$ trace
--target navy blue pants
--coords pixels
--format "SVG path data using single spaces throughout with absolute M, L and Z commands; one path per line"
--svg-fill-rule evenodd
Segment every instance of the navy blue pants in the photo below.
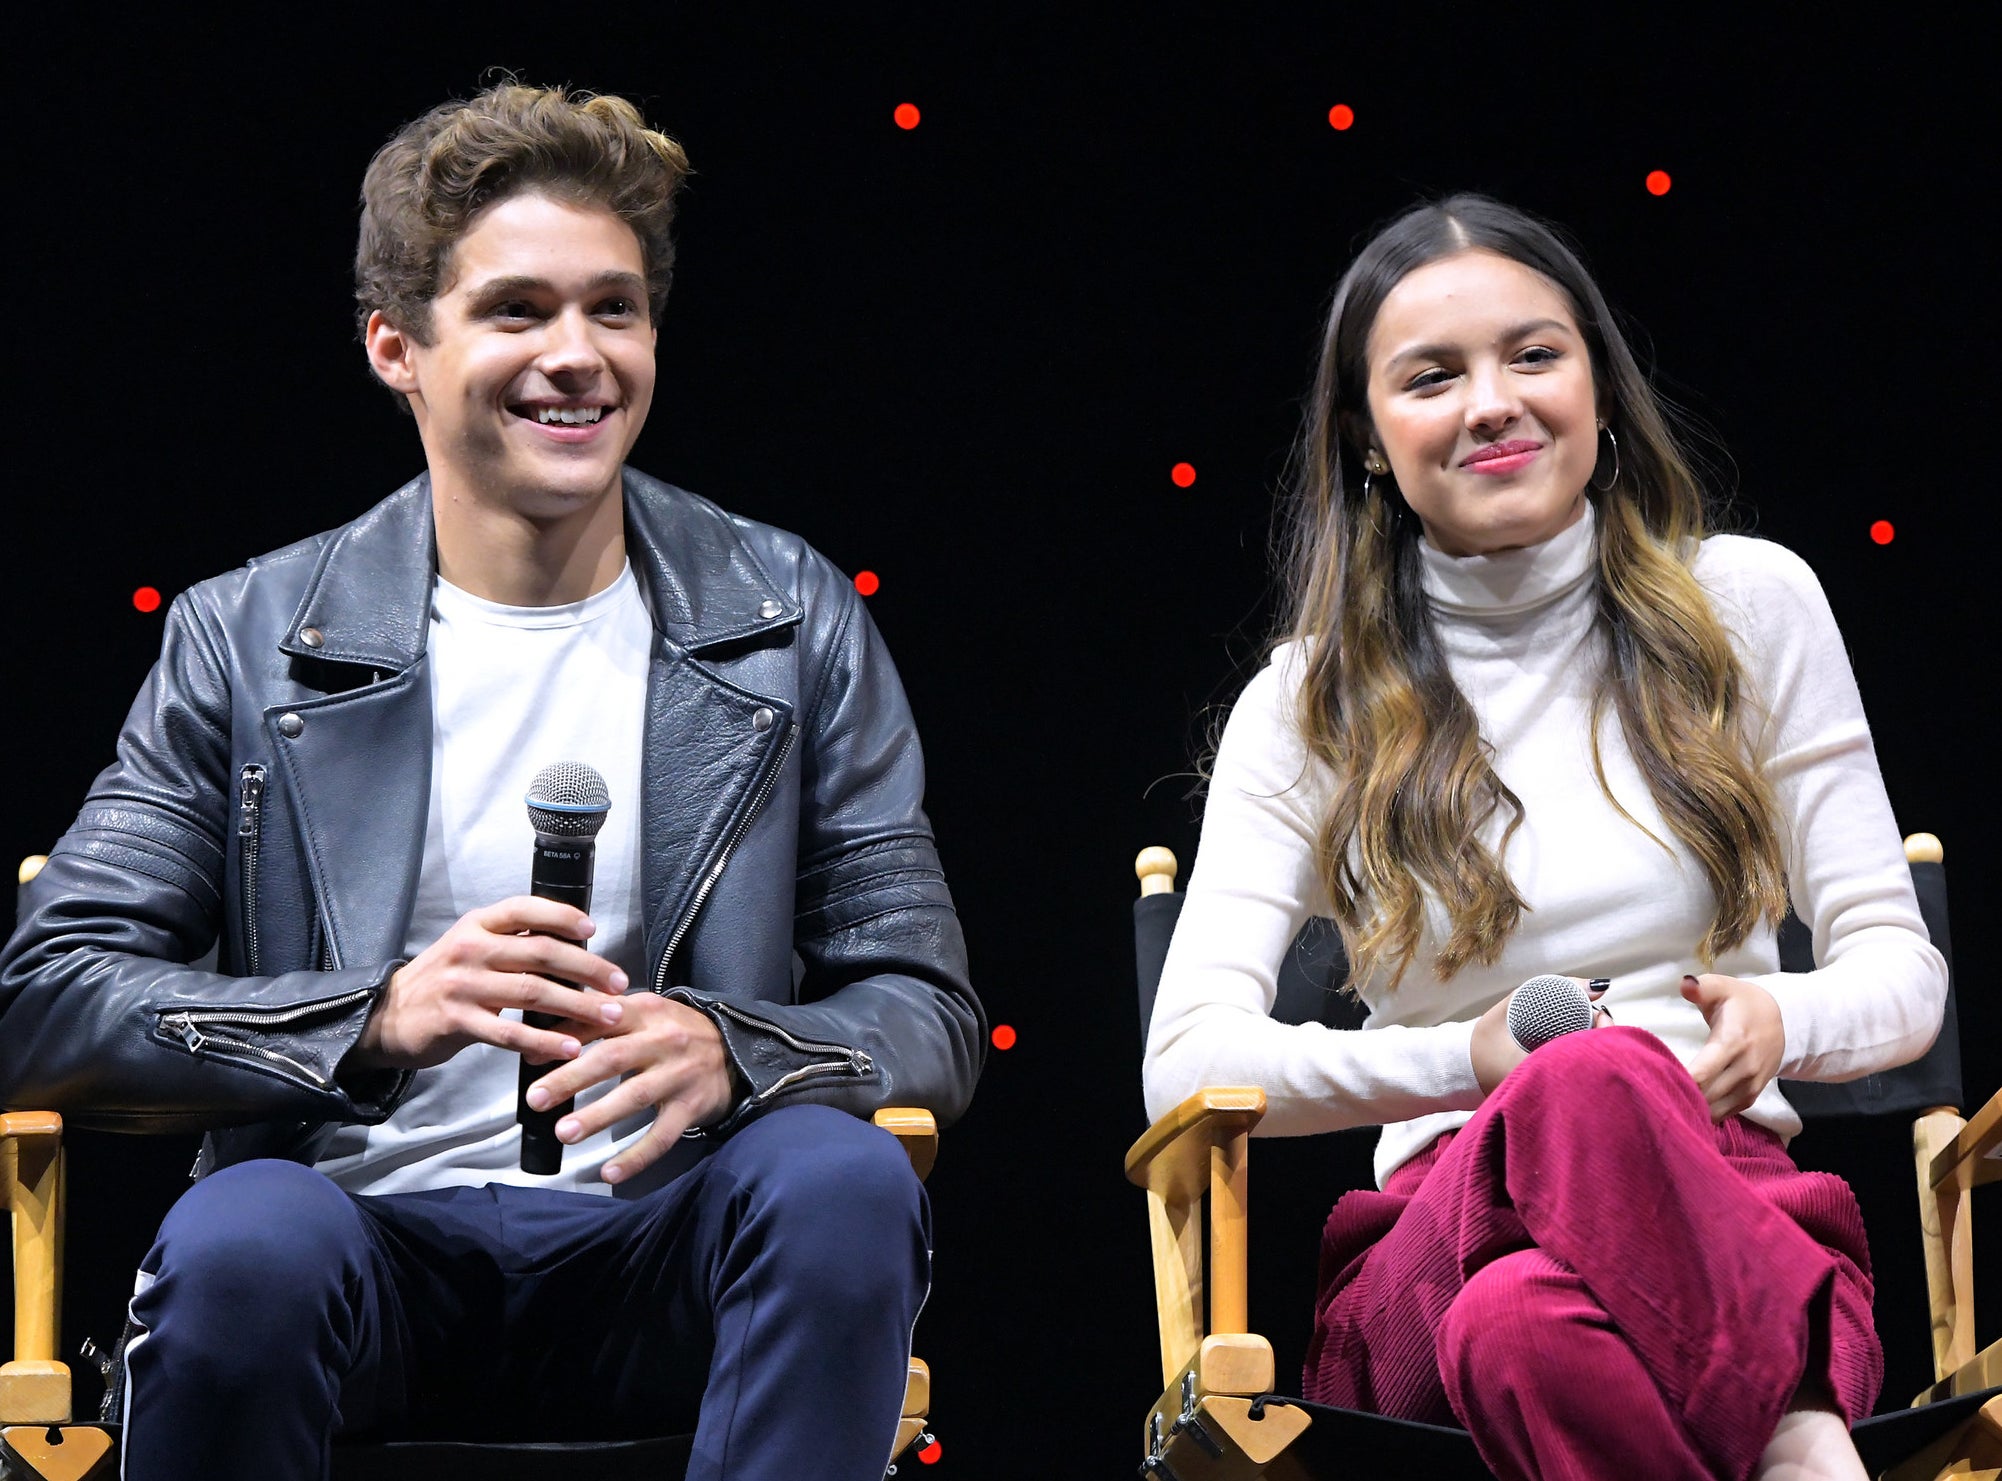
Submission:
M 605 1439 L 696 1432 L 689 1481 L 880 1480 L 902 1406 L 911 1328 L 928 1287 L 930 1234 L 927 1200 L 894 1138 L 867 1123 L 824 1107 L 791 1107 L 756 1120 L 675 1181 L 634 1201 L 502 1185 L 375 1197 L 350 1195 L 308 1167 L 275 1160 L 236 1164 L 199 1181 L 166 1217 L 131 1308 L 141 1332 L 128 1347 L 126 1481 L 323 1481 L 335 1436 L 501 1440 Z

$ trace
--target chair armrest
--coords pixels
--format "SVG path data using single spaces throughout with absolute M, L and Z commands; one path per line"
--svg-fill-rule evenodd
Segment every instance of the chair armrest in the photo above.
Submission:
M 61 1424 L 70 1421 L 70 1382 L 68 1368 L 55 1360 L 59 1335 L 62 1264 L 63 1170 L 60 1115 L 48 1112 L 0 1112 L 0 1184 L 11 1216 L 15 1295 L 15 1349 L 12 1361 L 0 1365 L 0 1424 Z
M 1929 1173 L 1931 1185 L 1940 1193 L 1970 1189 L 2002 1178 L 2002 1091 L 1998 1091 L 1932 1158 Z
M 939 1136 L 935 1117 L 928 1109 L 904 1107 L 886 1107 L 876 1111 L 872 1119 L 874 1124 L 895 1136 L 911 1163 L 914 1172 L 921 1182 L 927 1177 L 936 1160 Z
M 1212 1087 L 1196 1092 L 1155 1123 L 1130 1149 L 1125 1160 L 1126 1177 L 1147 1190 L 1163 1380 L 1171 1386 L 1192 1362 L 1200 1365 L 1205 1334 L 1244 1335 L 1248 1316 L 1247 1187 L 1247 1136 L 1266 1111 L 1265 1092 L 1255 1087 Z M 1205 1323 L 1205 1283 L 1201 1241 L 1203 1194 L 1210 1194 L 1208 1319 Z
M 1194 1093 L 1154 1123 L 1130 1148 L 1124 1161 L 1127 1179 L 1175 1203 L 1196 1199 L 1210 1188 L 1211 1149 L 1250 1131 L 1266 1113 L 1266 1098 L 1262 1089 L 1251 1087 L 1209 1087 Z

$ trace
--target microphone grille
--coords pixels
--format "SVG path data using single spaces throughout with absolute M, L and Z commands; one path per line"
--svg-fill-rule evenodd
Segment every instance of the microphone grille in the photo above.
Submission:
M 593 766 L 579 762 L 559 762 L 545 767 L 535 775 L 525 800 L 532 826 L 538 834 L 568 838 L 594 838 L 601 829 L 611 804 L 604 778 Z
M 1514 990 L 1507 1013 L 1507 1026 L 1511 1036 L 1524 1051 L 1531 1051 L 1557 1037 L 1591 1028 L 1593 1009 L 1586 989 L 1572 978 L 1547 974 L 1533 977 Z

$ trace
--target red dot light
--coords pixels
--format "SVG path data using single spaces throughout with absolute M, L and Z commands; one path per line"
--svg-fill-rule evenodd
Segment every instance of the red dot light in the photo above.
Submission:
M 160 592 L 151 586 L 142 586 L 134 591 L 131 598 L 134 608 L 142 613 L 152 613 L 160 608 L 162 600 Z
M 854 583 L 859 593 L 865 597 L 872 596 L 880 590 L 880 579 L 874 571 L 864 570 L 855 575 Z
M 990 1037 L 993 1045 L 997 1050 L 1006 1051 L 1014 1047 L 1017 1041 L 1017 1032 L 1008 1024 L 998 1024 L 992 1029 Z
M 1880 545 L 1888 545 L 1894 539 L 1895 531 L 1891 521 L 1879 519 L 1871 524 L 1869 532 L 1871 540 Z
M 1353 108 L 1345 104 L 1338 104 L 1329 109 L 1328 120 L 1330 126 L 1337 131 L 1345 131 L 1352 127 L 1355 120 L 1355 114 Z
M 1666 195 L 1670 191 L 1672 182 L 1669 174 L 1665 171 L 1657 169 L 1649 172 L 1645 180 L 1645 186 L 1649 193 L 1657 197 Z
M 1178 462 L 1172 466 L 1170 477 L 1173 483 L 1178 487 L 1186 489 L 1195 483 L 1197 475 L 1194 466 L 1187 462 Z
M 934 1465 L 942 1458 L 942 1444 L 935 1439 L 919 1451 L 919 1460 L 926 1465 Z
M 916 105 L 906 102 L 897 105 L 893 112 L 894 121 L 899 128 L 908 131 L 913 130 L 919 125 L 921 114 Z

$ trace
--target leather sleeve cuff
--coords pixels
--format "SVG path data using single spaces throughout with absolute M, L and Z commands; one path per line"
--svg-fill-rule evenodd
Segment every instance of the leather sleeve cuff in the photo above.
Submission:
M 383 965 L 379 977 L 371 986 L 373 995 L 359 1028 L 336 1065 L 333 1077 L 337 1086 L 350 1102 L 354 1120 L 371 1125 L 385 1121 L 408 1094 L 416 1072 L 388 1066 L 361 1066 L 352 1062 L 353 1050 L 369 1020 L 380 1007 L 390 979 L 407 963 L 406 959 L 396 959 Z
M 795 1091 L 823 1091 L 833 1084 L 870 1079 L 877 1073 L 873 1057 L 859 1047 L 800 1037 L 782 1026 L 729 1002 L 700 995 L 685 987 L 675 987 L 662 994 L 705 1013 L 716 1023 L 734 1072 L 745 1088 L 727 1116 L 710 1129 L 727 1133 L 747 1118 L 779 1102 L 779 1098 Z
M 732 1039 L 732 1024 L 713 1002 L 701 998 L 685 988 L 674 988 L 660 995 L 702 1012 L 716 1026 L 723 1045 L 731 1086 L 731 1103 L 720 1116 L 706 1125 L 687 1128 L 683 1136 L 704 1136 L 719 1132 L 733 1125 L 745 1103 L 756 1091 L 744 1067 L 743 1059 Z

